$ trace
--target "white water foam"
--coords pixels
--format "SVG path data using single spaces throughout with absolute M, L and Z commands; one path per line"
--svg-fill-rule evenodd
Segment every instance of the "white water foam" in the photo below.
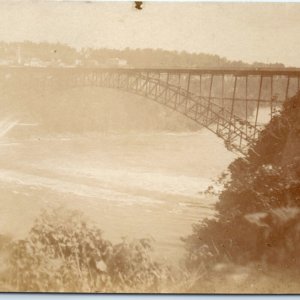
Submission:
M 0 138 L 4 137 L 5 135 L 17 125 L 18 125 L 19 121 L 11 119 L 12 118 L 6 118 L 0 121 Z

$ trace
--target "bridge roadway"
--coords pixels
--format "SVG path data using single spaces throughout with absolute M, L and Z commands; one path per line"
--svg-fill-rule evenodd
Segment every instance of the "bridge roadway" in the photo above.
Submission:
M 36 80 L 38 84 L 45 84 L 45 88 L 49 87 L 60 88 L 71 88 L 85 86 L 91 86 L 117 89 L 142 96 L 155 101 L 174 110 L 213 132 L 224 140 L 226 147 L 230 150 L 246 155 L 250 145 L 254 144 L 265 124 L 275 115 L 279 112 L 285 100 L 297 93 L 300 88 L 300 69 L 293 68 L 271 69 L 250 68 L 246 69 L 213 68 L 205 69 L 161 68 L 103 68 L 67 67 L 63 68 L 53 67 L 0 67 L 0 80 L 6 80 L 14 76 L 21 82 L 29 77 Z

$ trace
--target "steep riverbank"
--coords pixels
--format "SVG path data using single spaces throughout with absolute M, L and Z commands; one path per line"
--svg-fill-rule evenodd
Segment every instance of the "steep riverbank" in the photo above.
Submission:
M 258 141 L 249 151 L 245 159 L 237 159 L 229 165 L 230 176 L 224 180 L 225 189 L 221 194 L 216 207 L 218 214 L 218 219 L 205 221 L 195 226 L 193 234 L 186 239 L 188 254 L 187 265 L 192 269 L 206 264 L 210 270 L 219 265 L 219 270 L 223 270 L 223 276 L 231 269 L 232 275 L 239 269 L 238 275 L 241 279 L 236 287 L 222 285 L 217 287 L 217 291 L 224 292 L 222 288 L 234 292 L 272 292 L 276 293 L 299 292 L 298 267 L 300 263 L 299 257 L 300 243 L 299 234 L 300 194 L 300 94 L 286 101 L 283 112 L 272 119 L 260 136 Z M 264 288 L 255 278 L 261 278 L 265 283 Z M 194 288 L 201 290 L 199 282 Z
M 167 108 L 141 96 L 133 95 L 115 90 L 93 87 L 56 90 L 51 89 L 47 90 L 40 87 L 34 87 L 35 83 L 32 80 L 28 82 L 28 87 L 19 91 L 15 90 L 16 82 L 12 80 L 4 86 L 0 97 L 0 101 L 3 105 L 3 109 L 0 113 L 0 120 L 11 120 L 16 125 L 14 129 L 10 130 L 7 136 L 18 138 L 40 137 L 42 138 L 60 135 L 70 137 L 71 135 L 86 134 L 118 134 L 139 133 L 176 132 L 186 132 L 199 130 L 199 125 L 179 114 Z

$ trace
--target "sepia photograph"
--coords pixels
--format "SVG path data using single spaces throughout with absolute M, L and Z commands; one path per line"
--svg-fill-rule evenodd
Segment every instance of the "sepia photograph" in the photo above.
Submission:
M 29 0 L 0 0 L 0 282 L 0 292 L 180 294 L 300 294 L 300 3 L 197 2 Z

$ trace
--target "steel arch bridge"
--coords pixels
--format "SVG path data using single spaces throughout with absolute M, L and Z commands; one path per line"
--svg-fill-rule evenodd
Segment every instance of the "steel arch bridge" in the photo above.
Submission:
M 146 97 L 180 113 L 211 131 L 224 140 L 225 144 L 228 149 L 245 155 L 249 146 L 255 143 L 262 128 L 281 108 L 284 101 L 298 92 L 300 88 L 300 69 L 176 69 L 170 68 L 164 69 L 126 68 L 51 68 L 17 67 L 19 68 L 10 68 L 10 73 L 15 73 L 33 77 L 47 86 L 54 86 L 58 88 L 91 86 L 117 89 Z

